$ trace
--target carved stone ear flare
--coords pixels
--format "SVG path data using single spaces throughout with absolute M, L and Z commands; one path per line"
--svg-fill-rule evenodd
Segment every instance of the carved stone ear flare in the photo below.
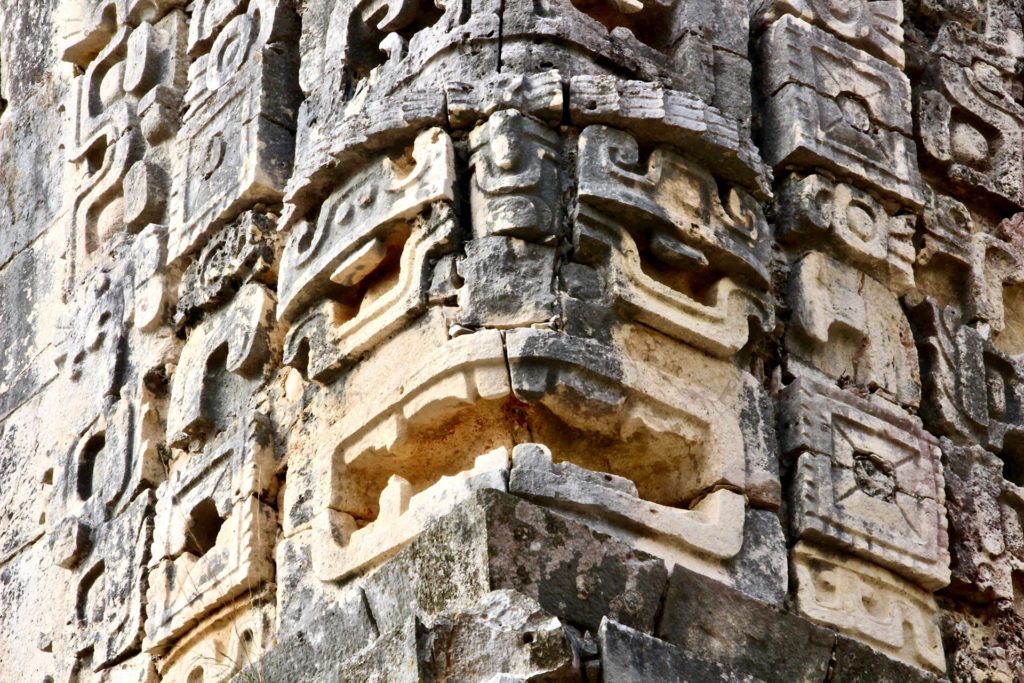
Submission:
M 440 683 L 751 681 L 1024 681 L 1024 15 L 1014 0 L 81 0 L 0 4 L 0 683 L 226 683 L 230 681 Z

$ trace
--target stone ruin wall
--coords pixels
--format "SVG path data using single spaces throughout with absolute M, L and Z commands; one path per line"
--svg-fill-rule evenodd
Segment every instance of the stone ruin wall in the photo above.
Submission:
M 0 682 L 572 681 L 1023 681 L 1024 653 L 1024 8 L 1014 0 L 414 0 L 2 0 L 0 17 Z

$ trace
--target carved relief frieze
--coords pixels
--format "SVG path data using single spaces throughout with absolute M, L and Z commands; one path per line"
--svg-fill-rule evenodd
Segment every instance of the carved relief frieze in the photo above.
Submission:
M 896 296 L 868 275 L 820 252 L 810 252 L 793 264 L 789 286 L 791 321 L 786 338 L 787 349 L 791 352 L 791 373 L 800 374 L 805 365 L 829 377 L 880 392 L 904 406 L 917 406 L 920 401 L 920 370 L 910 326 Z
M 732 355 L 748 341 L 748 318 L 767 331 L 774 325 L 773 310 L 767 302 L 767 251 L 770 235 L 759 205 L 745 190 L 718 183 L 707 169 L 667 149 L 658 148 L 643 162 L 635 139 L 627 133 L 602 126 L 590 126 L 579 137 L 579 204 L 574 237 L 578 260 L 605 266 L 613 300 L 633 317 L 665 333 L 719 356 Z
M 905 75 L 896 68 L 865 53 L 801 19 L 787 14 L 768 26 L 760 40 L 760 54 L 765 71 L 760 83 L 764 104 L 763 152 L 767 162 L 777 169 L 796 165 L 825 168 L 912 210 L 920 207 L 924 200 L 913 138 L 910 83 Z
M 159 221 L 167 188 L 166 168 L 154 160 L 164 158 L 156 148 L 163 140 L 151 132 L 177 126 L 177 108 L 153 106 L 157 101 L 176 102 L 184 86 L 186 16 L 170 2 L 145 3 L 111 1 L 84 5 L 78 22 L 67 20 L 68 32 L 62 39 L 62 59 L 75 65 L 83 72 L 75 78 L 71 107 L 69 157 L 78 171 L 68 246 L 74 256 L 73 266 L 84 263 L 114 235 L 127 229 L 138 231 L 148 222 Z
M 171 231 L 168 242 L 169 257 L 173 262 L 200 249 L 216 229 L 237 217 L 240 212 L 261 203 L 268 205 L 279 203 L 293 164 L 295 115 L 300 95 L 293 79 L 298 66 L 293 41 L 299 26 L 290 4 L 279 0 L 252 0 L 246 2 L 201 2 L 194 8 L 189 38 L 189 54 L 193 60 L 189 72 L 189 89 L 184 100 L 187 107 L 177 141 L 181 162 L 174 179 Z
M 937 624 L 938 608 L 931 595 L 885 570 L 870 564 L 801 542 L 793 550 L 792 563 L 797 585 L 797 610 L 812 621 L 832 627 L 889 655 L 919 668 L 942 673 L 946 670 L 942 641 Z
M 934 45 L 927 75 L 916 97 L 916 129 L 923 158 L 945 178 L 953 192 L 961 199 L 970 200 L 985 195 L 1016 207 L 1024 207 L 1024 170 L 1020 162 L 1024 148 L 1024 109 L 1015 93 L 1020 87 L 1015 57 L 996 45 L 949 21 L 943 27 Z
M 797 379 L 782 392 L 781 442 L 786 456 L 794 461 L 790 494 L 793 531 L 798 537 L 817 543 L 841 547 L 907 577 L 927 590 L 935 590 L 949 583 L 949 561 L 943 476 L 937 440 L 923 429 L 920 422 L 899 408 L 877 398 L 864 399 L 831 385 Z
M 841 40 L 901 69 L 904 67 L 905 59 L 903 48 L 904 31 L 902 26 L 904 15 L 902 2 L 891 0 L 848 0 L 841 2 L 826 0 L 760 0 L 752 13 L 754 26 L 762 28 L 784 15 L 795 16 L 834 35 Z
M 780 242 L 797 249 L 815 246 L 822 248 L 860 269 L 887 287 L 897 296 L 903 295 L 915 286 L 914 272 L 915 250 L 913 243 L 915 217 L 909 214 L 891 214 L 874 195 L 848 183 L 838 182 L 818 173 L 806 176 L 791 175 L 783 181 L 777 195 L 777 213 L 776 233 Z

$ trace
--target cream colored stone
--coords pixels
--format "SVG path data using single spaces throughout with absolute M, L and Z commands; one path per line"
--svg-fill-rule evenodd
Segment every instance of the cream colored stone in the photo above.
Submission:
M 805 543 L 798 543 L 793 550 L 793 569 L 797 583 L 797 609 L 803 615 L 820 624 L 836 628 L 841 632 L 912 665 L 941 673 L 945 672 L 946 664 L 937 623 L 938 609 L 934 599 L 930 594 L 895 576 L 891 572 L 857 559 L 817 548 Z

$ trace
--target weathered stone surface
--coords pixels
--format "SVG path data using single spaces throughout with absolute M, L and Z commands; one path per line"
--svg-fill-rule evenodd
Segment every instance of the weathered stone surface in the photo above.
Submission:
M 797 588 L 797 611 L 818 624 L 835 627 L 839 631 L 911 665 L 940 673 L 945 672 L 946 666 L 940 634 L 936 623 L 937 607 L 931 594 L 877 566 L 801 542 L 794 548 L 792 562 Z
M 805 362 L 828 377 L 877 391 L 903 405 L 915 408 L 920 402 L 920 371 L 909 323 L 896 297 L 868 275 L 819 252 L 810 252 L 794 264 L 789 285 L 791 316 L 786 342 L 791 358 Z M 792 368 L 793 374 L 800 374 L 800 369 Z
M 920 208 L 924 200 L 912 135 L 910 83 L 898 69 L 866 54 L 798 18 L 787 14 L 771 24 L 761 37 L 759 45 L 764 74 L 760 87 L 765 100 L 764 159 L 776 169 L 788 165 L 821 166 L 861 183 L 910 208 Z
M 799 379 L 782 392 L 781 437 L 783 452 L 795 459 L 790 493 L 793 532 L 796 536 L 843 547 L 901 573 L 932 591 L 950 582 L 944 483 L 937 440 L 925 431 L 916 419 L 881 399 L 862 399 L 835 387 Z
M 649 681 L 657 681 L 665 683 L 682 683 L 690 681 L 713 680 L 729 683 L 755 683 L 766 680 L 729 667 L 714 660 L 706 659 L 668 643 L 605 618 L 601 625 L 598 636 L 601 658 L 601 680 L 610 683 L 645 683 Z
M 671 576 L 656 636 L 686 652 L 700 653 L 701 657 L 717 663 L 730 674 L 751 676 L 755 680 L 816 681 L 825 680 L 833 647 L 834 633 L 773 606 L 763 603 L 733 589 L 677 566 Z
M 125 683 L 240 681 L 744 681 L 941 680 L 1024 680 L 1024 191 L 1021 156 L 1024 29 L 1018 0 L 304 0 L 0 0 L 0 682 Z
M 399 627 L 412 611 L 418 611 L 429 626 L 436 614 L 467 608 L 491 590 L 513 589 L 537 600 L 542 608 L 568 623 L 596 631 L 604 615 L 637 629 L 651 632 L 667 576 L 662 561 L 538 506 L 501 492 L 483 491 L 438 522 L 366 580 L 363 587 L 379 628 L 383 631 Z M 557 554 L 540 554 L 545 546 L 558 548 Z

